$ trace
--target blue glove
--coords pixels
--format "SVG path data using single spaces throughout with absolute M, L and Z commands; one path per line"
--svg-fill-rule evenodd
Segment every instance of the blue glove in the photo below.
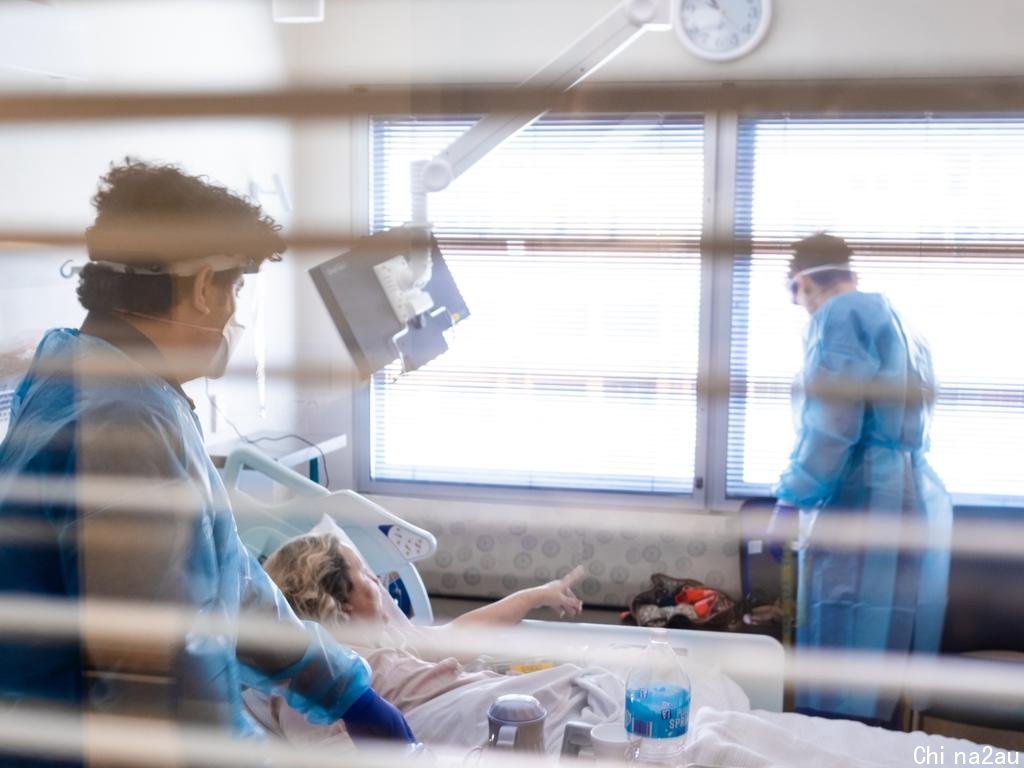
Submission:
M 774 509 L 766 533 L 768 552 L 777 563 L 781 563 L 785 549 L 789 543 L 797 537 L 798 508 L 783 502 L 778 502 Z
M 364 693 L 351 705 L 342 718 L 349 734 L 356 743 L 366 740 L 391 740 L 414 744 L 416 740 L 409 726 L 401 713 L 394 705 L 382 698 L 371 688 Z

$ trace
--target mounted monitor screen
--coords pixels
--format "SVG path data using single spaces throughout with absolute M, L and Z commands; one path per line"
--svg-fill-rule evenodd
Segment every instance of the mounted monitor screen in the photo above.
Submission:
M 367 377 L 400 358 L 405 372 L 415 370 L 448 350 L 444 332 L 468 316 L 469 311 L 445 262 L 436 240 L 427 228 L 399 227 L 363 238 L 350 250 L 310 270 L 311 276 L 361 375 Z

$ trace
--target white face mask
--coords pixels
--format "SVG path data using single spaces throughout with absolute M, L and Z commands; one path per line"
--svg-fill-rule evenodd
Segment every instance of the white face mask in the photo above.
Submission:
M 224 375 L 229 361 L 237 348 L 245 330 L 245 326 L 238 322 L 233 313 L 220 333 L 221 337 L 218 348 L 211 360 L 205 375 L 209 378 L 218 379 Z M 122 314 L 193 328 L 209 332 L 216 333 L 215 329 L 199 325 L 143 313 L 124 311 L 118 311 Z
M 213 379 L 218 379 L 222 377 L 231 358 L 236 350 L 245 330 L 245 326 L 238 322 L 233 314 L 227 322 L 221 332 L 222 337 L 217 351 L 212 359 L 207 376 Z

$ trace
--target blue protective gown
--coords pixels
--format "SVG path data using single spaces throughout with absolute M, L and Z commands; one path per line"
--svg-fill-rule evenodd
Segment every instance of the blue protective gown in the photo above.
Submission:
M 0 708 L 38 703 L 119 713 L 148 714 L 225 729 L 239 735 L 259 734 L 259 727 L 243 712 L 241 686 L 279 694 L 314 723 L 334 723 L 369 686 L 368 667 L 358 655 L 340 646 L 316 624 L 299 621 L 279 591 L 240 542 L 225 487 L 205 451 L 199 423 L 181 389 L 159 377 L 111 343 L 75 330 L 50 330 L 39 345 L 33 365 L 16 392 L 9 432 L 0 447 L 0 597 L 71 598 L 69 610 L 77 610 L 75 599 L 94 597 L 184 608 L 197 619 L 172 654 L 166 683 L 141 696 L 132 686 L 122 687 L 114 674 L 98 683 L 82 674 L 92 664 L 78 639 L 57 641 L 0 635 Z M 120 477 L 145 484 L 148 500 L 175 499 L 176 515 L 145 508 L 136 493 L 86 504 L 52 497 L 60 481 Z M 241 612 L 275 620 L 296 642 L 275 653 L 238 644 L 237 621 Z M 82 375 L 83 367 L 92 362 L 120 365 L 129 373 L 114 380 Z M 122 660 L 103 660 L 105 672 L 134 672 L 137 661 L 128 650 Z M 222 620 L 227 628 L 212 635 L 200 630 L 205 619 Z M 17 758 L 0 754 L 0 765 L 18 765 Z
M 779 499 L 801 509 L 796 640 L 798 648 L 829 648 L 856 651 L 937 652 L 941 638 L 947 594 L 952 507 L 942 483 L 926 461 L 935 383 L 928 346 L 910 334 L 884 296 L 854 291 L 831 298 L 812 316 L 805 344 L 804 368 L 797 387 L 794 405 L 798 418 L 798 439 L 789 464 L 775 490 Z M 847 515 L 859 515 L 864 526 L 896 520 L 927 523 L 928 546 L 921 550 L 881 547 L 838 549 L 821 540 L 830 522 Z M 843 685 L 826 690 L 797 688 L 796 707 L 829 714 L 887 721 L 892 717 L 898 694 Z M 846 396 L 835 396 L 840 387 Z

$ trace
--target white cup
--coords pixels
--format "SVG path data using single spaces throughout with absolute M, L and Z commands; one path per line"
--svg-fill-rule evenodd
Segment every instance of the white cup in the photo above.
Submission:
M 622 723 L 605 723 L 594 727 L 591 731 L 590 738 L 595 759 L 605 761 L 618 761 L 622 762 L 626 760 L 629 746 L 628 735 Z

